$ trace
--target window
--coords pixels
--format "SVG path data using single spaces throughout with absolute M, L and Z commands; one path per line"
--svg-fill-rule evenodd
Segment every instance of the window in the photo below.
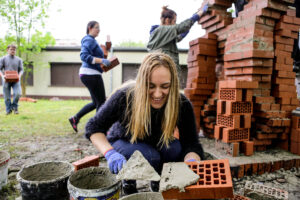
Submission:
M 52 63 L 50 64 L 51 68 L 51 86 L 57 86 L 76 87 L 84 87 L 84 86 L 81 82 L 78 73 L 79 73 L 79 69 L 81 65 L 81 63 Z

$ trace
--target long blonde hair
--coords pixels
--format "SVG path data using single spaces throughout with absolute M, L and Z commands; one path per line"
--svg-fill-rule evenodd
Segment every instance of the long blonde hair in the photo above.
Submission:
M 127 126 L 127 135 L 130 131 L 131 135 L 131 143 L 137 142 L 137 139 L 144 139 L 146 135 L 149 135 L 149 129 L 151 125 L 151 106 L 150 102 L 149 89 L 151 72 L 156 68 L 162 66 L 168 68 L 170 72 L 171 76 L 171 83 L 162 121 L 162 135 L 159 142 L 161 146 L 164 145 L 168 146 L 170 141 L 174 139 L 173 135 L 176 125 L 178 119 L 180 95 L 179 90 L 179 83 L 176 66 L 174 62 L 171 57 L 163 53 L 156 53 L 149 53 L 144 59 L 139 69 L 136 79 L 136 83 L 134 87 L 128 91 L 127 96 L 127 104 L 126 113 L 129 118 L 129 122 Z M 131 99 L 131 102 L 128 101 Z

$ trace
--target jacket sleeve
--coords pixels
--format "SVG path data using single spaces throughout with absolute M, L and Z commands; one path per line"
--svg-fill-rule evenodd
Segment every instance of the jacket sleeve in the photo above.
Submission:
M 97 45 L 96 41 L 92 39 L 87 38 L 82 41 L 80 56 L 80 57 L 82 61 L 87 63 L 92 64 L 94 58 L 93 53 L 93 52 Z
M 110 127 L 121 118 L 121 116 L 126 108 L 126 91 L 122 90 L 118 90 L 102 105 L 95 115 L 95 116 L 90 119 L 89 120 L 86 125 L 85 130 L 85 135 L 88 140 L 92 134 L 97 133 L 103 133 L 106 135 Z
M 184 157 L 187 153 L 191 152 L 195 152 L 196 153 L 200 156 L 203 161 L 204 159 L 204 154 L 202 146 L 199 141 L 198 135 L 197 134 L 196 127 L 195 118 L 192 105 L 188 99 L 182 95 L 180 114 L 178 126 L 180 136 L 179 137 L 182 147 L 182 156 Z

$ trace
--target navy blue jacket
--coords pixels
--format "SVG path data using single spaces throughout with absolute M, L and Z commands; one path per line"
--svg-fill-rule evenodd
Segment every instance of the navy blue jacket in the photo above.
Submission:
M 80 57 L 82 61 L 82 67 L 90 68 L 98 71 L 102 73 L 103 71 L 99 64 L 92 64 L 93 58 L 95 57 L 100 58 L 104 58 L 104 54 L 101 48 L 96 41 L 94 37 L 90 35 L 87 35 L 82 39 L 81 44 L 81 48 Z

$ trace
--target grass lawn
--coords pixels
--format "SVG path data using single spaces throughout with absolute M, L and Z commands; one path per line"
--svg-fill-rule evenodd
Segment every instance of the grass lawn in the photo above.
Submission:
M 68 118 L 76 113 L 86 104 L 91 101 L 85 100 L 62 100 L 54 101 L 46 100 L 42 99 L 37 101 L 36 103 L 19 101 L 19 115 L 12 114 L 10 115 L 6 115 L 4 101 L 2 97 L 0 100 L 0 149 L 5 146 L 12 141 L 21 139 L 25 137 L 34 137 L 39 135 L 43 136 L 54 135 L 61 136 L 72 133 L 73 129 L 69 123 Z M 79 124 L 79 131 L 82 132 L 84 131 L 84 127 L 88 119 L 94 115 L 95 110 L 82 118 Z

